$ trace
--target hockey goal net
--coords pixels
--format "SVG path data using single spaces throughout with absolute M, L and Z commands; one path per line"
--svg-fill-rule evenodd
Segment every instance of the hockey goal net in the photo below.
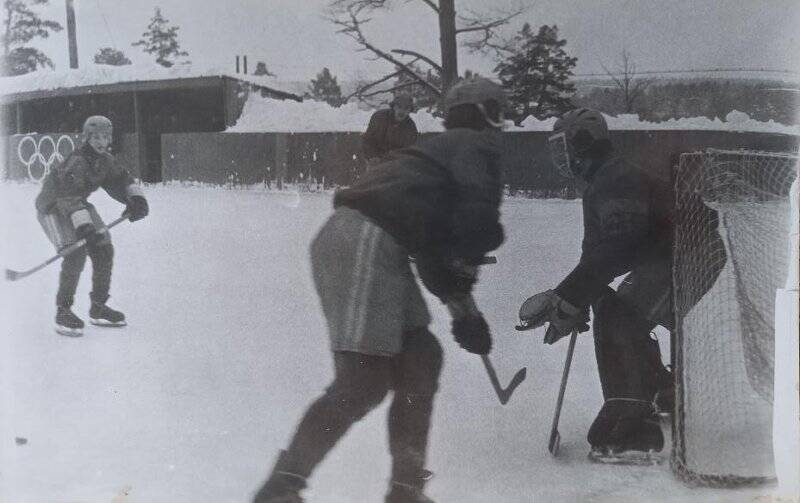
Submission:
M 709 149 L 681 155 L 675 176 L 676 220 L 673 275 L 675 317 L 676 408 L 673 417 L 672 470 L 684 481 L 693 485 L 728 487 L 766 483 L 775 479 L 772 433 L 776 290 L 783 288 L 787 280 L 790 258 L 789 240 L 791 225 L 790 196 L 797 174 L 798 156 L 794 154 Z

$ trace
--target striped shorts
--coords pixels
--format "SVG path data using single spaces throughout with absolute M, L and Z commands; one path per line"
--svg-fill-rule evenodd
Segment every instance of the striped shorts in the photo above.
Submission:
M 37 213 L 37 218 L 44 231 L 48 238 L 58 251 L 76 242 L 77 238 L 72 223 L 69 218 L 62 215 L 57 210 L 50 213 Z M 90 215 L 96 229 L 102 229 L 106 226 L 93 205 L 87 203 L 86 207 Z M 104 245 L 110 243 L 110 232 L 106 231 L 96 245 Z
M 380 356 L 393 356 L 401 352 L 404 333 L 427 326 L 431 320 L 429 312 L 410 266 L 407 251 L 382 229 L 356 210 L 342 207 L 336 209 L 312 242 L 311 253 L 313 277 L 328 325 L 332 351 L 349 351 Z

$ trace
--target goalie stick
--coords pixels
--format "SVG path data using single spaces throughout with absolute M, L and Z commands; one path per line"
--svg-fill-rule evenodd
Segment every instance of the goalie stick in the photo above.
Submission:
M 558 396 L 550 433 L 548 444 L 548 449 L 552 456 L 557 456 L 560 445 L 560 434 L 558 431 L 558 425 L 569 372 L 577 336 L 577 331 L 574 331 L 571 336 L 568 348 Z
M 74 252 L 87 244 L 87 239 L 80 239 L 71 245 L 61 250 L 54 256 L 48 259 L 42 263 L 30 269 L 22 271 L 18 271 L 9 269 L 5 269 L 5 277 L 7 281 L 16 281 L 31 275 L 36 272 L 44 268 L 50 264 Z M 121 222 L 128 219 L 128 215 L 124 214 L 99 231 L 99 232 L 104 233 Z

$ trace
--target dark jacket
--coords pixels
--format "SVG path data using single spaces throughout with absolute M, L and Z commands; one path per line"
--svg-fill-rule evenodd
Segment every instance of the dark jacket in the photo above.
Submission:
M 450 257 L 477 258 L 498 247 L 503 242 L 503 230 L 499 220 L 499 207 L 502 195 L 499 138 L 497 133 L 488 131 L 480 132 L 469 129 L 454 129 L 427 139 L 416 146 L 398 151 L 395 157 L 375 167 L 351 187 L 337 192 L 334 198 L 334 206 L 345 206 L 358 210 L 390 234 L 412 254 L 419 253 Z
M 38 212 L 45 214 L 57 211 L 66 216 L 85 207 L 89 195 L 101 186 L 113 199 L 126 204 L 130 186 L 135 186 L 135 180 L 122 166 L 117 163 L 111 154 L 99 154 L 86 142 L 73 152 L 61 163 L 53 168 L 45 178 L 40 192 L 35 203 Z
M 414 145 L 418 134 L 415 124 L 411 118 L 407 117 L 402 121 L 397 121 L 394 116 L 394 112 L 391 108 L 377 111 L 371 117 L 366 131 L 362 136 L 362 152 L 366 158 L 385 157 L 391 151 Z
M 672 193 L 669 182 L 660 180 L 620 158 L 610 157 L 604 161 L 599 162 L 583 194 L 584 235 L 580 262 L 555 290 L 563 298 L 575 306 L 587 306 L 605 292 L 607 285 L 619 276 L 646 262 L 670 257 L 673 227 L 672 216 Z

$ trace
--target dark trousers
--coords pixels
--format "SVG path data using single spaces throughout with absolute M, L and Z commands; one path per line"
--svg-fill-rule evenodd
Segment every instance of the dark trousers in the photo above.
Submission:
M 433 401 L 442 365 L 442 349 L 436 338 L 425 327 L 404 334 L 402 352 L 392 357 L 375 356 L 352 352 L 334 352 L 335 378 L 323 395 L 309 406 L 286 452 L 285 471 L 307 477 L 352 425 L 381 403 L 391 389 L 393 396 L 388 418 L 388 429 L 393 479 L 403 480 L 414 476 L 425 464 Z
M 69 307 L 73 305 L 76 289 L 88 255 L 92 263 L 92 290 L 90 294 L 92 302 L 104 304 L 109 297 L 114 251 L 113 246 L 110 241 L 104 244 L 92 245 L 82 248 L 65 257 L 62 261 L 62 265 L 60 274 L 59 287 L 56 298 L 56 305 L 62 307 Z

